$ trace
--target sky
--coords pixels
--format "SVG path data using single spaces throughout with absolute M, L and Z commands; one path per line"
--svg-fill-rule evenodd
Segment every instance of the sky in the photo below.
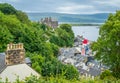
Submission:
M 39 13 L 46 12 L 51 12 L 62 13 L 77 14 L 86 14 L 101 13 L 113 13 L 117 11 L 115 10 L 120 10 L 120 0 L 0 0 L 0 3 L 8 3 L 14 6 L 16 9 L 21 10 L 25 12 L 41 12 Z

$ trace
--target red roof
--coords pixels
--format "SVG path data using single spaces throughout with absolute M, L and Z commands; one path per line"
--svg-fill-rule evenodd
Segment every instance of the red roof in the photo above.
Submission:
M 88 42 L 87 38 L 86 40 L 85 38 L 82 43 L 85 44 L 89 43 Z

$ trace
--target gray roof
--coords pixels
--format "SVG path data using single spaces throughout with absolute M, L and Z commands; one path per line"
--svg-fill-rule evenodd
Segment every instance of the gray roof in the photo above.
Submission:
M 5 63 L 5 53 L 0 53 L 0 73 L 7 67 Z M 26 58 L 25 59 L 25 63 L 27 64 L 31 64 L 32 63 L 29 57 L 28 57 Z
M 41 76 L 34 70 L 26 64 L 17 64 L 19 65 L 15 65 L 7 66 L 4 71 L 0 74 L 0 78 L 1 76 L 3 83 L 5 81 L 6 77 L 7 77 L 10 82 L 13 83 L 17 78 L 17 76 L 19 76 L 19 80 L 21 80 L 25 79 L 25 78 L 30 76 L 31 74 L 39 77 Z
M 32 63 L 29 57 L 27 57 L 26 56 L 25 61 L 27 64 L 29 63 Z
M 78 69 L 81 74 L 85 74 L 86 73 L 91 75 L 92 76 L 96 76 L 100 75 L 101 71 L 98 69 L 90 68 L 89 71 L 85 70 L 80 68 L 81 69 Z
M 88 75 L 88 71 L 81 68 L 79 69 L 78 69 L 80 73 L 80 74 L 84 74 L 87 73 Z
M 91 76 L 96 76 L 100 75 L 101 72 L 100 69 L 90 68 L 89 70 L 89 74 L 93 75 Z
M 5 61 L 5 53 L 0 53 L 0 73 L 6 68 Z

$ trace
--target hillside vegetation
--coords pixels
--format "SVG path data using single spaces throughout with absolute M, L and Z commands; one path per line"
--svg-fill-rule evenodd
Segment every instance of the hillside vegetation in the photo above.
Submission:
M 10 43 L 18 43 L 20 42 L 24 44 L 24 47 L 26 51 L 26 56 L 30 57 L 32 61 L 32 67 L 39 73 L 43 76 L 50 76 L 63 75 L 67 79 L 77 79 L 79 76 L 77 69 L 70 65 L 65 65 L 58 61 L 56 57 L 57 57 L 59 49 L 59 47 L 68 47 L 73 45 L 74 39 L 74 35 L 70 25 L 66 24 L 63 24 L 54 30 L 50 27 L 36 22 L 31 22 L 28 18 L 28 16 L 24 12 L 17 10 L 9 4 L 5 3 L 6 4 L 0 4 L 0 52 L 5 52 L 7 44 Z
M 120 78 L 120 11 L 117 11 L 116 14 L 110 14 L 107 21 L 100 27 L 99 35 L 100 33 L 100 35 L 97 41 L 97 42 L 94 43 L 92 47 L 95 52 L 96 50 L 96 58 L 99 60 L 101 60 L 101 62 L 107 65 L 108 65 L 108 68 L 109 66 L 111 73 L 112 71 L 113 76 L 117 77 L 115 78 Z
M 28 77 L 25 80 L 21 81 L 18 79 L 16 79 L 16 83 L 103 83 L 107 83 L 116 82 L 116 83 L 120 82 L 119 78 L 120 74 L 119 69 L 120 71 L 120 66 L 119 62 L 120 60 L 120 56 L 119 58 L 120 53 L 118 50 L 120 46 L 119 28 L 117 27 L 120 27 L 119 22 L 119 20 L 120 12 L 118 12 L 114 15 L 112 15 L 109 17 L 107 22 L 102 26 L 101 25 L 100 35 L 101 35 L 97 42 L 93 44 L 93 50 L 97 51 L 98 57 L 102 55 L 107 59 L 104 60 L 103 58 L 103 62 L 107 62 L 114 63 L 115 61 L 115 64 L 111 64 L 111 69 L 114 73 L 109 72 L 111 71 L 106 71 L 101 74 L 101 80 L 98 76 L 94 80 L 88 79 L 83 79 L 78 77 L 80 77 L 78 72 L 77 69 L 70 65 L 65 65 L 58 61 L 56 57 L 58 56 L 58 52 L 60 47 L 69 47 L 73 46 L 74 38 L 74 34 L 72 30 L 70 25 L 66 24 L 63 24 L 54 30 L 50 27 L 43 24 L 41 24 L 37 22 L 33 22 L 29 20 L 28 16 L 24 12 L 17 10 L 12 6 L 10 4 L 4 3 L 5 4 L 0 4 L 0 52 L 5 52 L 7 44 L 10 43 L 18 43 L 20 42 L 24 44 L 24 47 L 26 51 L 26 57 L 30 57 L 32 61 L 32 68 L 36 70 L 38 73 L 42 75 L 42 77 L 38 78 L 34 76 Z M 107 38 L 106 42 L 110 42 L 110 44 L 108 44 L 104 42 Z M 116 48 L 116 42 L 114 41 L 118 41 L 117 46 Z M 108 51 L 107 49 L 107 44 L 109 47 Z M 8 79 L 7 81 L 6 79 L 6 83 L 9 83 Z M 109 51 L 109 49 L 111 50 L 113 51 Z M 111 58 L 108 56 L 112 56 Z M 111 48 L 113 47 L 114 49 Z M 106 57 L 104 56 L 107 55 Z

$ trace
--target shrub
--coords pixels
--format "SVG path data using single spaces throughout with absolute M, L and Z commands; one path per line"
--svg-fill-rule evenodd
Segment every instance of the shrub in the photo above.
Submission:
M 112 76 L 111 72 L 108 70 L 104 70 L 106 71 L 102 72 L 101 76 L 100 74 L 100 79 L 106 79 L 104 78 L 108 77 Z

